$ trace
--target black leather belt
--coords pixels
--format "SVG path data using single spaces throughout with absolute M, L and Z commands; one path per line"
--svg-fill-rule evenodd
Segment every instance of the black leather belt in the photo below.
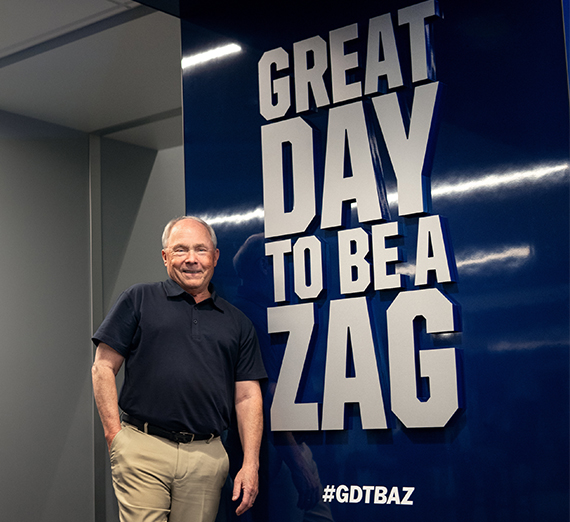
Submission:
M 177 443 L 190 443 L 194 441 L 200 441 L 207 440 L 208 442 L 214 439 L 217 435 L 216 433 L 204 434 L 197 434 L 186 432 L 176 432 L 165 430 L 161 428 L 139 420 L 123 412 L 122 416 L 122 420 L 134 426 L 145 433 L 162 437 Z

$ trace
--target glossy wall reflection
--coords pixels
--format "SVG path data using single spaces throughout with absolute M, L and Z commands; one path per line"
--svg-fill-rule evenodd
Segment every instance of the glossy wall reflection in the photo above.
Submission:
M 249 314 L 258 332 L 269 377 L 265 387 L 266 434 L 262 451 L 262 490 L 249 519 L 262 521 L 335 520 L 532 521 L 568 519 L 568 204 L 569 166 L 568 89 L 560 2 L 493 2 L 472 0 L 463 2 L 354 2 L 337 11 L 289 4 L 269 13 L 232 9 L 186 13 L 182 24 L 184 57 L 234 42 L 243 50 L 184 70 L 184 104 L 187 213 L 203 216 L 217 228 L 221 256 L 214 280 L 219 292 Z M 232 430 L 226 440 L 235 465 L 240 456 Z M 231 501 L 222 502 L 219 520 L 232 520 Z M 369 61 L 370 49 L 378 49 L 377 59 Z M 305 77 L 306 94 L 296 82 Z

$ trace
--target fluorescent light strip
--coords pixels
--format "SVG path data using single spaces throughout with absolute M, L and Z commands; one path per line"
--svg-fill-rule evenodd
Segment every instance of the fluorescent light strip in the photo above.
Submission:
M 236 44 L 230 44 L 224 46 L 183 58 L 181 63 L 182 65 L 182 69 L 187 69 L 209 61 L 236 53 L 241 51 L 241 47 Z

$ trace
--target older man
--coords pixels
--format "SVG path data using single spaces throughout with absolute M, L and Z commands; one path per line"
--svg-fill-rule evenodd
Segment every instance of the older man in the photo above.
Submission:
M 240 515 L 252 506 L 258 491 L 259 448 L 262 431 L 262 401 L 259 382 L 265 375 L 255 332 L 249 320 L 237 309 L 217 295 L 210 282 L 219 257 L 215 233 L 211 227 L 198 218 L 185 216 L 171 221 L 164 230 L 162 256 L 170 279 L 160 283 L 134 285 L 123 293 L 93 337 L 97 348 L 93 370 L 94 393 L 109 449 L 114 484 L 122 522 L 207 522 L 215 519 L 222 487 L 228 473 L 228 458 L 219 437 L 228 426 L 235 407 L 244 456 L 242 468 L 234 479 L 233 500 L 241 500 L 235 512 Z M 125 381 L 118 401 L 114 377 L 125 362 Z

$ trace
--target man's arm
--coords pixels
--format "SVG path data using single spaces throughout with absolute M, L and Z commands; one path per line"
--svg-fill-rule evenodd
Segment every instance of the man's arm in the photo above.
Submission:
M 244 457 L 243 466 L 234 479 L 233 500 L 238 500 L 243 491 L 241 503 L 236 510 L 236 514 L 240 515 L 252 507 L 258 492 L 259 453 L 263 428 L 262 398 L 259 381 L 237 381 L 235 387 L 235 404 L 239 431 Z
M 125 358 L 109 346 L 101 342 L 97 348 L 94 362 L 92 368 L 92 376 L 94 395 L 97 406 L 104 430 L 106 440 L 109 449 L 114 438 L 121 429 L 120 414 L 119 414 L 117 390 L 115 378 Z

